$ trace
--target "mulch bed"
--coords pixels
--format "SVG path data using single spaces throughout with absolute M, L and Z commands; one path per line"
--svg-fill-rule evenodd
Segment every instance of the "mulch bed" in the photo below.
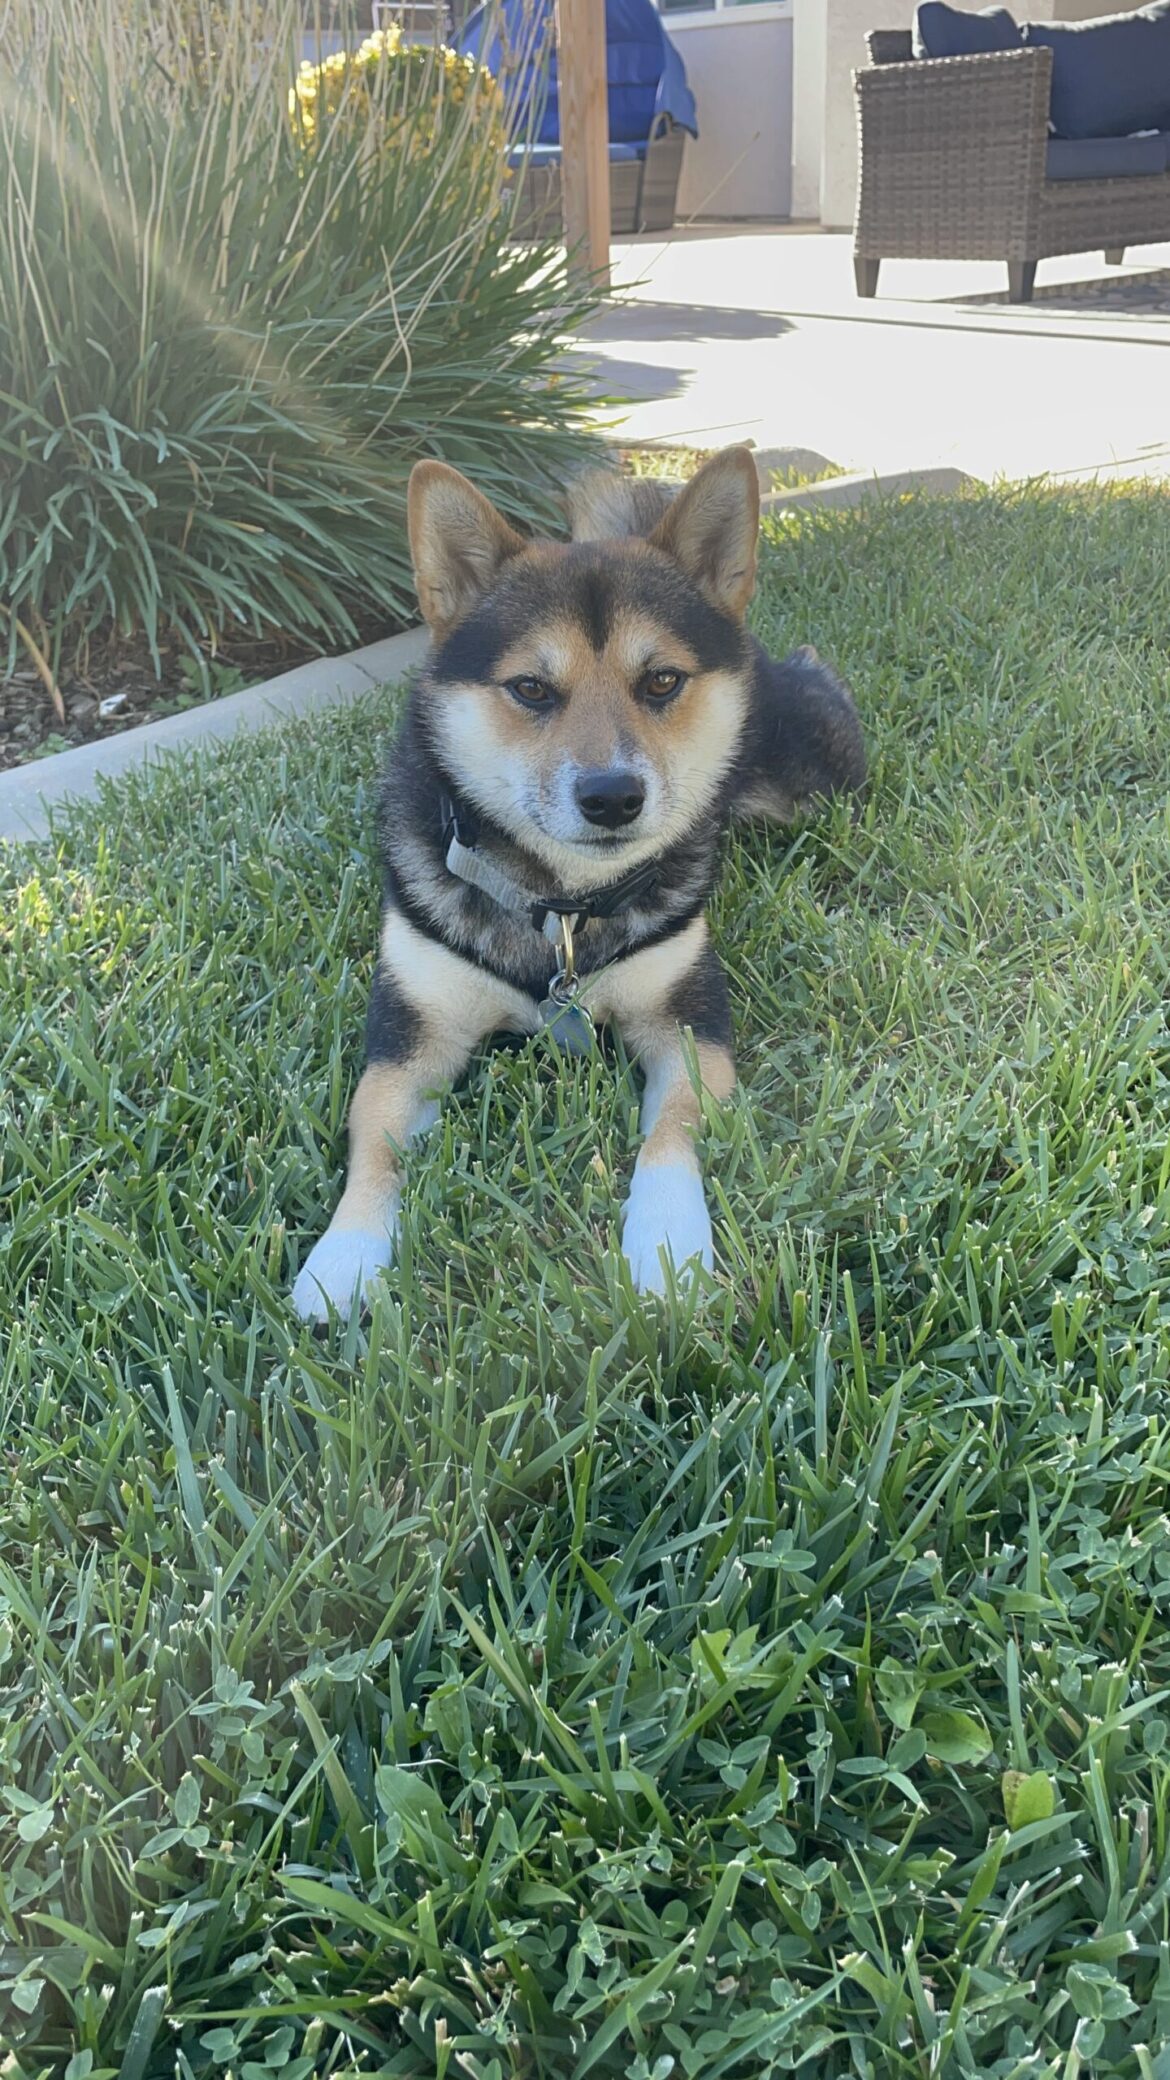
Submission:
M 203 685 L 187 646 L 173 637 L 160 642 L 161 673 L 157 672 L 144 639 L 117 637 L 91 642 L 84 657 L 62 664 L 58 679 L 67 718 L 61 723 L 42 679 L 23 649 L 18 651 L 17 668 L 9 677 L 0 676 L 0 771 L 117 734 L 258 684 L 325 652 L 316 647 L 287 638 L 260 639 L 243 635 L 222 640 L 209 664 L 209 684 Z M 629 467 L 636 461 L 644 472 L 689 475 L 710 451 L 663 448 L 651 450 L 618 450 L 621 466 Z M 407 624 L 372 617 L 360 622 L 356 642 L 343 644 L 347 650 L 400 632 Z
M 173 637 L 160 642 L 160 675 L 142 638 L 121 638 L 91 643 L 86 654 L 62 666 L 59 679 L 66 719 L 60 722 L 42 679 L 22 649 L 13 675 L 0 678 L 0 771 L 85 743 L 97 741 L 257 684 L 322 653 L 318 647 L 286 639 L 240 637 L 224 641 L 209 664 L 210 686 L 203 686 L 188 648 Z M 398 632 L 398 626 L 372 620 L 368 628 L 361 628 L 356 642 L 364 644 Z

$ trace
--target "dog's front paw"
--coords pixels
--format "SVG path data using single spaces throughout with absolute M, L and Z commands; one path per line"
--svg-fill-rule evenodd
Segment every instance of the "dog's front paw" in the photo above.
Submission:
M 699 1172 L 687 1163 L 670 1163 L 636 1168 L 625 1208 L 622 1248 L 637 1291 L 664 1295 L 670 1281 L 670 1271 L 664 1268 L 662 1252 L 669 1259 L 675 1278 L 696 1259 L 707 1272 L 714 1268 L 712 1231 Z
M 393 1261 L 393 1236 L 387 1229 L 377 1233 L 365 1229 L 329 1229 L 313 1248 L 294 1285 L 292 1304 L 303 1320 L 326 1322 L 331 1307 L 344 1320 L 355 1304 L 360 1304 L 378 1277 Z

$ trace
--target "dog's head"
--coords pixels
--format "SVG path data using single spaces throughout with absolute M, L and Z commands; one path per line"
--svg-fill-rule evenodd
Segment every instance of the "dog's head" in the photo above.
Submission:
M 462 476 L 437 461 L 417 464 L 408 490 L 410 535 L 420 603 L 436 643 L 421 686 L 428 728 L 445 771 L 470 800 L 573 887 L 603 882 L 672 844 L 709 811 L 739 744 L 748 699 L 749 657 L 742 621 L 754 583 L 759 499 L 756 470 L 745 449 L 729 449 L 706 464 L 668 506 L 646 539 L 527 543 Z

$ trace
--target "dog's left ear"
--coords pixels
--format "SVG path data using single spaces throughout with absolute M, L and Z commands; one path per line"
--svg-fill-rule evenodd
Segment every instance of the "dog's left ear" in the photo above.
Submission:
M 709 460 L 679 493 L 648 539 L 682 567 L 713 605 L 738 619 L 745 613 L 755 582 L 760 499 L 758 474 L 748 449 L 732 446 Z
M 435 637 L 441 639 L 467 615 L 492 584 L 503 564 L 525 547 L 524 538 L 514 531 L 488 500 L 456 470 L 440 462 L 427 459 L 415 465 L 408 486 L 408 529 L 420 608 Z

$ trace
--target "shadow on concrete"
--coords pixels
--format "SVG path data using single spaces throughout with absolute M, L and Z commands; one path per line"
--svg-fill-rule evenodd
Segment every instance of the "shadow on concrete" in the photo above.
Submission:
M 777 338 L 793 329 L 788 319 L 778 313 L 695 305 L 637 301 L 624 303 L 603 313 L 582 330 L 582 339 L 601 341 L 607 340 L 745 341 Z
M 627 402 L 661 401 L 682 395 L 688 387 L 688 371 L 601 355 L 594 357 L 589 354 L 588 343 L 584 342 L 574 357 L 573 375 L 598 398 Z

